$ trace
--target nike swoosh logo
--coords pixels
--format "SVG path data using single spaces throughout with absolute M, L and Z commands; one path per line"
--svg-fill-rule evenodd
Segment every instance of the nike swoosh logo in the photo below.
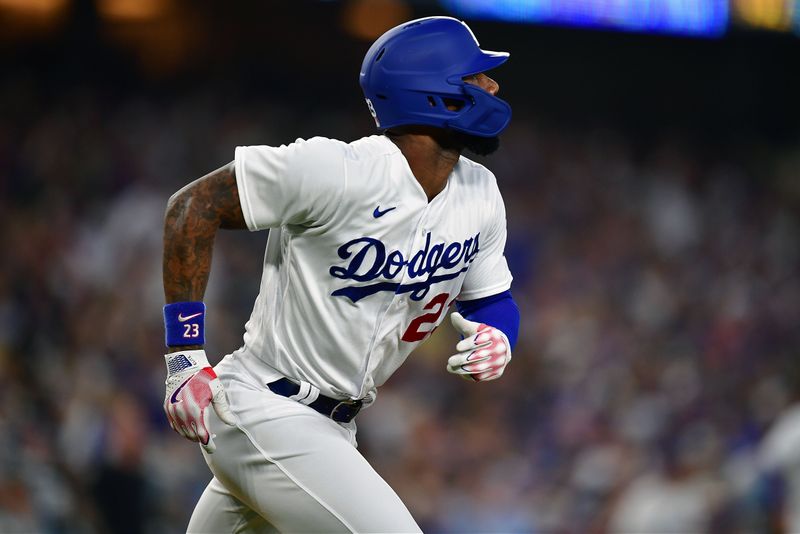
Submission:
M 169 401 L 173 404 L 177 402 L 176 398 L 178 394 L 194 375 L 192 375 L 183 382 L 175 391 L 171 396 Z
M 180 314 L 179 313 L 178 320 L 180 322 L 185 322 L 193 318 L 200 316 L 204 312 L 199 312 L 185 317 Z
M 381 217 L 387 213 L 397 208 L 397 206 L 385 209 L 386 210 L 380 210 L 380 206 L 377 206 L 374 211 L 373 214 L 373 218 L 377 218 Z

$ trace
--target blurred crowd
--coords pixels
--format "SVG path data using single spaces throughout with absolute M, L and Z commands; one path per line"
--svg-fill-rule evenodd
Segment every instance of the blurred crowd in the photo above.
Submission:
M 405 501 L 425 532 L 798 532 L 800 490 L 800 264 L 800 146 L 771 147 L 756 141 L 716 145 L 677 134 L 650 140 L 611 130 L 545 126 L 518 112 L 499 152 L 485 161 L 497 176 L 507 204 L 509 235 L 507 253 L 523 318 L 520 340 L 506 374 L 496 382 L 472 384 L 444 372 L 457 334 L 444 325 L 379 392 L 376 404 L 358 417 L 360 449 Z M 299 136 L 324 135 L 349 140 L 371 132 L 367 112 L 321 111 L 278 99 L 234 98 L 222 87 L 205 87 L 171 98 L 128 96 L 89 87 L 52 92 L 21 76 L 0 87 L 0 278 L 0 532 L 180 532 L 210 477 L 197 446 L 172 433 L 163 415 L 161 244 L 163 213 L 168 196 L 183 184 L 232 160 L 235 144 L 284 144 Z M 266 233 L 223 232 L 218 238 L 208 296 L 208 348 L 212 362 L 238 347 L 257 290 Z

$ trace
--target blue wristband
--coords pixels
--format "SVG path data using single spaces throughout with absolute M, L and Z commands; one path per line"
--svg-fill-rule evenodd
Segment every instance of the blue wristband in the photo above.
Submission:
M 483 298 L 469 301 L 456 301 L 456 306 L 458 310 L 466 319 L 480 323 L 484 323 L 499 329 L 505 333 L 509 340 L 512 351 L 515 346 L 518 336 L 520 320 L 520 312 L 509 290 L 498 294 Z
M 175 346 L 200 345 L 205 344 L 204 331 L 204 318 L 206 308 L 204 302 L 180 302 L 168 304 L 163 309 L 166 335 L 166 345 L 170 347 Z

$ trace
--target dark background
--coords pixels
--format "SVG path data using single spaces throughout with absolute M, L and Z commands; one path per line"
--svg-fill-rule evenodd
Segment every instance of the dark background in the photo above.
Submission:
M 497 175 L 508 208 L 508 256 L 523 317 L 520 341 L 506 375 L 496 383 L 468 384 L 444 372 L 457 335 L 443 326 L 381 390 L 376 405 L 360 416 L 359 448 L 402 497 L 426 532 L 797 531 L 784 509 L 797 509 L 797 368 L 800 316 L 800 104 L 800 40 L 792 35 L 735 29 L 720 39 L 684 38 L 469 21 L 484 48 L 511 51 L 511 60 L 492 74 L 515 113 L 498 153 L 482 161 Z M 166 198 L 180 186 L 232 160 L 235 145 L 284 143 L 316 135 L 351 140 L 374 132 L 356 79 L 361 60 L 372 39 L 404 19 L 444 13 L 434 2 L 190 2 L 186 0 L 39 0 L 37 9 L 9 0 L 0 7 L 0 256 L 0 532 L 179 532 L 210 476 L 195 446 L 171 433 L 163 415 L 161 228 Z M 209 291 L 208 351 L 212 362 L 237 347 L 257 289 L 266 234 L 224 232 L 219 236 Z

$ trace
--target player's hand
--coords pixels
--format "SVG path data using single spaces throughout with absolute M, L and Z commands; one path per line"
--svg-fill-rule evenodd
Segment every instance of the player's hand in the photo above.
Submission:
M 223 386 L 208 362 L 204 350 L 191 350 L 170 353 L 165 356 L 168 369 L 164 407 L 171 428 L 191 441 L 199 442 L 210 455 L 217 449 L 212 438 L 216 437 L 210 433 L 208 423 L 209 412 L 208 407 L 212 405 L 218 417 L 228 425 L 236 425 L 236 419 L 229 406 Z
M 465 337 L 456 346 L 457 353 L 449 358 L 447 368 L 448 372 L 459 375 L 466 379 L 480 382 L 500 378 L 511 358 L 510 344 L 506 335 L 498 329 L 485 324 L 467 320 L 457 312 L 451 314 L 451 321 L 454 327 Z

